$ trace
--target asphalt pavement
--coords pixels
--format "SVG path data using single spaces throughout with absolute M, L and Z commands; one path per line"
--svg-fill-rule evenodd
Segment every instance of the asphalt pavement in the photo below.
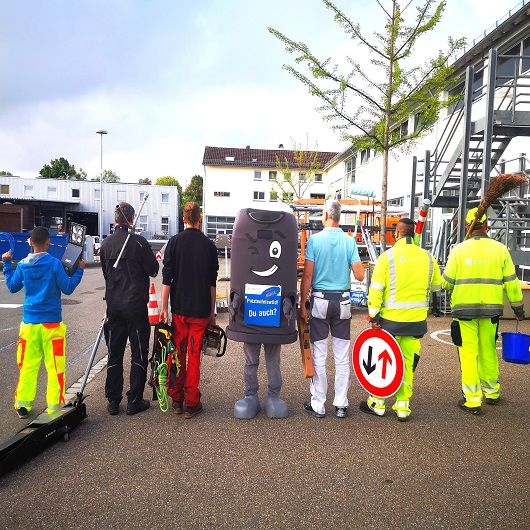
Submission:
M 283 398 L 289 406 L 289 418 L 269 419 L 263 411 L 250 421 L 233 418 L 233 404 L 243 396 L 243 344 L 230 341 L 224 358 L 203 358 L 201 384 L 204 411 L 192 419 L 161 412 L 156 401 L 147 412 L 127 417 L 123 401 L 120 416 L 108 415 L 104 395 L 105 370 L 95 376 L 85 388 L 88 417 L 71 433 L 70 442 L 58 442 L 30 461 L 0 478 L 0 529 L 123 529 L 127 528 L 326 529 L 530 529 L 530 475 L 529 384 L 530 366 L 501 362 L 502 399 L 498 406 L 484 406 L 483 416 L 472 416 L 456 407 L 461 393 L 457 353 L 449 338 L 450 318 L 429 316 L 429 333 L 422 341 L 422 358 L 416 371 L 411 420 L 400 424 L 388 405 L 384 418 L 362 414 L 357 407 L 366 394 L 352 373 L 349 413 L 345 419 L 336 419 L 333 406 L 333 362 L 328 358 L 329 391 L 325 419 L 311 417 L 301 407 L 309 395 L 309 381 L 303 378 L 298 342 L 282 347 Z M 64 319 L 71 332 L 68 338 L 69 384 L 82 376 L 104 313 L 101 270 L 91 267 L 72 298 L 78 302 L 65 307 Z M 0 310 L 2 341 L 0 349 L 1 389 L 0 395 L 1 433 L 5 440 L 24 425 L 12 410 L 12 391 L 16 382 L 15 349 L 17 308 Z M 364 309 L 353 310 L 351 342 L 366 325 Z M 260 400 L 263 405 L 267 383 L 264 361 L 260 364 Z M 501 331 L 515 331 L 515 321 L 502 320 Z M 224 327 L 228 322 L 227 313 L 218 314 L 218 324 Z M 5 284 L 0 286 L 0 303 L 7 302 Z M 524 321 L 518 330 L 530 334 L 530 322 Z M 226 282 L 219 282 L 218 292 L 226 293 Z M 159 301 L 161 279 L 154 280 Z M 220 277 L 224 276 L 225 264 L 221 259 Z M 144 397 L 151 398 L 151 389 L 146 386 Z M 104 348 L 99 347 L 97 358 L 105 356 Z M 43 403 L 44 385 L 38 389 Z

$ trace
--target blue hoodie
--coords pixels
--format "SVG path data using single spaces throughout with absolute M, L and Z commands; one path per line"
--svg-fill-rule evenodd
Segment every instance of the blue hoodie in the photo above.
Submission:
M 7 287 L 11 293 L 19 292 L 24 286 L 25 292 L 25 298 L 23 306 L 23 323 L 28 324 L 53 323 L 62 321 L 61 291 L 67 295 L 71 294 L 80 282 L 84 272 L 82 268 L 77 268 L 72 277 L 68 276 L 59 260 L 46 252 L 32 253 L 18 263 L 16 270 L 12 269 L 12 261 L 4 261 L 3 269 Z

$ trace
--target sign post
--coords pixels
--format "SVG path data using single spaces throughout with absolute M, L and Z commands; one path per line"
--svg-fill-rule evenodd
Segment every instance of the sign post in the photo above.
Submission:
M 404 359 L 398 343 L 391 334 L 383 330 L 375 331 L 369 328 L 362 331 L 357 337 L 353 346 L 352 355 L 352 363 L 355 374 L 360 384 L 369 394 L 382 399 L 387 398 L 395 394 L 402 384 L 404 375 Z

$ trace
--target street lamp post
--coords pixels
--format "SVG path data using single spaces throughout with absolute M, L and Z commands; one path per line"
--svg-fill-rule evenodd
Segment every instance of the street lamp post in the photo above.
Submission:
M 102 129 L 96 131 L 96 133 L 100 135 L 101 139 L 101 161 L 100 184 L 100 198 L 99 221 L 99 244 L 101 245 L 103 237 L 103 154 L 102 143 L 103 135 L 106 135 L 109 131 Z

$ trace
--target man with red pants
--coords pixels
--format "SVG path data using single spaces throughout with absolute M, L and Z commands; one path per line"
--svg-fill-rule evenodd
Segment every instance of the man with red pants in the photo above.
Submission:
M 199 389 L 201 352 L 202 339 L 208 324 L 215 324 L 216 284 L 219 265 L 216 246 L 200 230 L 202 219 L 199 206 L 194 202 L 188 202 L 184 207 L 183 218 L 186 229 L 169 240 L 164 255 L 162 275 L 162 306 L 159 320 L 168 323 L 168 302 L 171 298 L 171 309 L 174 332 L 174 341 L 177 351 L 179 370 L 177 377 L 169 376 L 168 394 L 173 400 L 173 409 L 176 414 L 183 414 L 188 420 L 202 411 L 201 394 Z

